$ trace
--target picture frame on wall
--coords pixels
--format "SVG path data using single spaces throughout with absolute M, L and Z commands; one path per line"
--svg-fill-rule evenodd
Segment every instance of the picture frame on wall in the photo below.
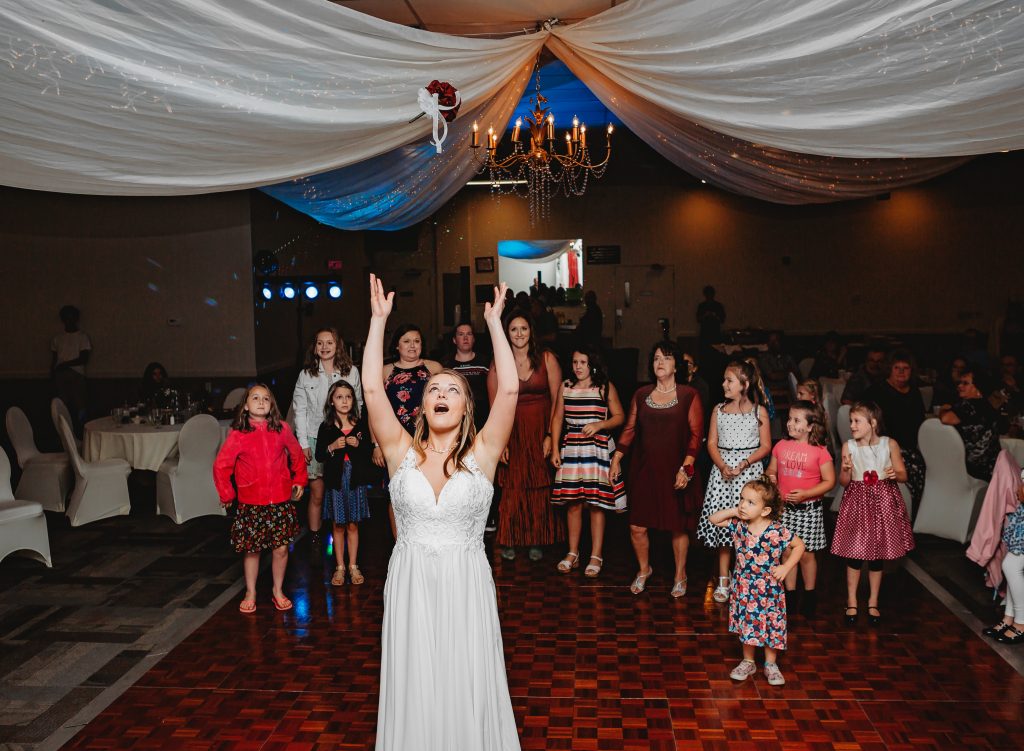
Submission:
M 495 271 L 494 258 L 492 255 L 487 257 L 475 257 L 475 269 L 476 273 L 492 273 Z

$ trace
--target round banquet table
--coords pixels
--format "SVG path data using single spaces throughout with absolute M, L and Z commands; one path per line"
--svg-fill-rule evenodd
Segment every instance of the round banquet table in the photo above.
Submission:
M 84 427 L 83 456 L 88 462 L 114 458 L 125 459 L 134 469 L 158 471 L 165 460 L 177 453 L 178 437 L 184 423 L 173 425 L 151 425 L 147 423 L 117 423 L 109 416 L 87 422 Z M 222 440 L 230 424 L 230 420 L 221 420 Z

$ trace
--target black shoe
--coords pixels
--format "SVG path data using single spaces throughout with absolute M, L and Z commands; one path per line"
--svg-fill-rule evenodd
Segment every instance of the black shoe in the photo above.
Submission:
M 868 620 L 871 625 L 878 625 L 881 621 L 881 614 L 879 608 L 876 606 L 868 606 Z M 871 611 L 876 611 L 873 615 Z
M 1012 625 L 1001 621 L 995 625 L 984 629 L 980 632 L 982 636 L 991 637 L 997 637 L 1001 635 Z
M 321 535 L 320 531 L 311 531 L 310 536 L 310 565 L 317 568 L 322 567 L 323 553 L 323 549 Z
M 798 589 L 787 589 L 785 592 L 787 611 L 790 615 L 795 615 L 801 612 L 800 609 L 800 598 Z
M 858 610 L 857 606 L 847 606 L 845 613 L 845 620 L 848 625 L 855 625 L 857 621 L 858 617 Z
M 800 614 L 804 617 L 810 619 L 816 617 L 817 605 L 817 599 L 816 590 L 805 590 L 800 605 Z
M 1016 645 L 1024 643 L 1024 633 L 1011 625 L 1001 634 L 995 638 L 998 643 L 1009 645 Z

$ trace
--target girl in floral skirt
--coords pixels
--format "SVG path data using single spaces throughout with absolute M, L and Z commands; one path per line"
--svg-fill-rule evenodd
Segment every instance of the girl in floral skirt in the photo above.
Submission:
M 244 553 L 245 595 L 239 606 L 240 613 L 253 613 L 256 606 L 255 590 L 261 551 L 273 550 L 272 571 L 272 600 L 277 610 L 290 610 L 294 605 L 284 594 L 282 588 L 288 557 L 288 545 L 299 533 L 298 514 L 292 502 L 301 498 L 307 479 L 306 460 L 303 450 L 282 416 L 268 387 L 258 383 L 248 388 L 225 443 L 219 451 L 213 467 L 214 481 L 222 503 L 228 504 L 235 499 L 237 486 L 238 510 L 229 535 L 236 552 Z
M 776 662 L 778 651 L 786 648 L 787 627 L 784 582 L 787 575 L 798 563 L 804 551 L 804 543 L 779 521 L 783 512 L 783 504 L 778 488 L 765 477 L 745 483 L 741 491 L 739 505 L 712 513 L 710 523 L 727 530 L 732 537 L 737 554 L 730 592 L 730 608 L 729 631 L 740 635 L 744 658 L 729 675 L 733 680 L 744 681 L 756 671 L 755 648 L 761 645 L 765 650 L 764 674 L 769 685 L 782 685 L 786 682 Z M 780 562 L 786 549 L 790 552 L 785 563 Z

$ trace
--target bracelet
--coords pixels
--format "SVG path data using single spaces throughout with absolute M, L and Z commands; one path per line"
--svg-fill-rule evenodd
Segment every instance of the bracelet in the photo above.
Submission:
M 695 468 L 693 464 L 689 465 L 683 465 L 679 466 L 679 470 L 685 474 L 689 477 L 693 477 L 695 473 Z

